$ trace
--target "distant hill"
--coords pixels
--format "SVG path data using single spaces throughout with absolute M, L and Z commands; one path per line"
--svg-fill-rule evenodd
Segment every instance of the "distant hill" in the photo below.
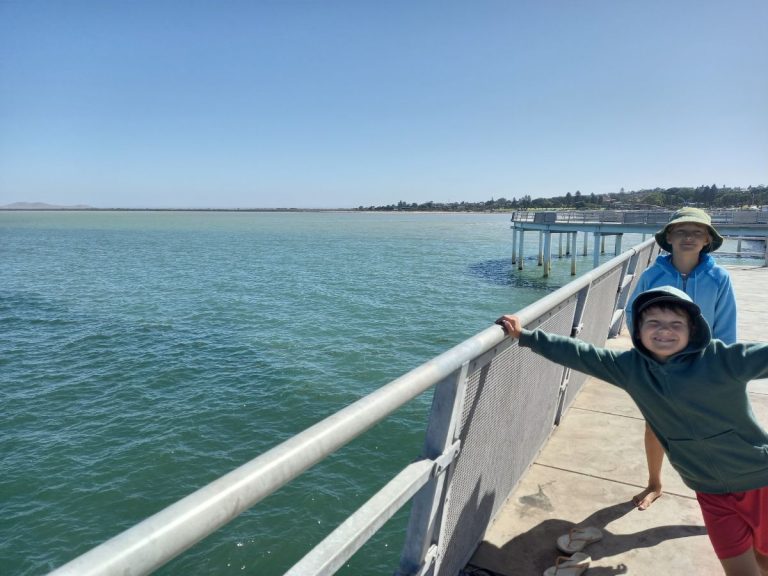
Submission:
M 55 205 L 39 202 L 17 202 L 1 206 L 0 209 L 15 210 L 56 210 L 79 209 L 89 209 L 93 207 L 86 205 L 77 205 L 67 206 Z
M 488 201 L 443 203 L 431 201 L 419 204 L 402 201 L 384 206 L 359 206 L 356 210 L 397 211 L 476 211 L 547 210 L 557 209 L 570 210 L 599 210 L 603 209 L 626 210 L 665 210 L 676 209 L 683 206 L 699 206 L 707 209 L 753 207 L 768 206 L 768 186 L 764 185 L 744 187 L 713 186 L 658 188 L 626 192 L 622 187 L 619 193 L 598 194 L 592 193 L 587 194 L 577 190 L 573 193 L 569 192 L 564 195 L 545 198 L 534 198 L 529 194 L 509 200 L 505 198 L 492 198 Z

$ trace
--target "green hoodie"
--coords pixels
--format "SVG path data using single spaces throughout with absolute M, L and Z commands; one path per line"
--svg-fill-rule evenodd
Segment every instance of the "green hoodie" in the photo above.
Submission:
M 637 319 L 645 301 L 662 299 L 680 304 L 692 312 L 694 328 L 687 348 L 661 363 L 653 359 L 641 345 L 637 334 L 631 335 L 636 349 L 621 351 L 597 347 L 578 340 L 535 330 L 523 330 L 519 343 L 550 360 L 613 384 L 628 392 L 662 444 L 672 465 L 691 489 L 706 493 L 740 492 L 768 486 L 768 435 L 756 421 L 746 391 L 747 381 L 768 376 L 768 344 L 746 343 L 725 344 L 710 337 L 709 327 L 687 295 L 671 286 L 645 291 L 636 299 L 634 325 L 639 326 Z

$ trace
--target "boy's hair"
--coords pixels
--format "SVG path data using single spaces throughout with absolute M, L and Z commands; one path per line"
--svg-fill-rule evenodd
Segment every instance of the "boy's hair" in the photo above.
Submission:
M 659 310 L 672 312 L 686 318 L 690 333 L 692 336 L 694 334 L 696 327 L 690 312 L 686 306 L 668 301 L 655 302 L 657 303 L 651 302 L 638 311 L 639 324 L 638 329 L 641 327 L 647 313 L 652 310 Z

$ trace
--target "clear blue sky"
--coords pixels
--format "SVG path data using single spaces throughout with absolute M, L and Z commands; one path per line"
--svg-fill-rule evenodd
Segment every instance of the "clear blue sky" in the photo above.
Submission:
M 500 197 L 541 196 L 708 184 L 736 186 L 768 184 L 768 3 L 764 0 L 480 0 L 474 1 L 364 0 L 140 1 L 0 0 L 0 205 L 24 201 L 116 207 L 351 207 L 407 202 L 477 201 Z

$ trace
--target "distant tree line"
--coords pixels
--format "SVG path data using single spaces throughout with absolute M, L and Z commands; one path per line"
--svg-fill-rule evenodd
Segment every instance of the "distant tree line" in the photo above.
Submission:
M 444 203 L 431 201 L 419 204 L 402 201 L 384 206 L 359 206 L 356 210 L 375 211 L 447 211 L 452 212 L 503 211 L 537 209 L 579 210 L 584 209 L 642 209 L 646 210 L 659 209 L 675 209 L 684 205 L 692 205 L 707 208 L 727 208 L 768 205 L 768 186 L 764 185 L 746 187 L 718 187 L 714 184 L 710 186 L 662 188 L 647 189 L 627 192 L 622 188 L 619 192 L 606 194 L 584 193 L 578 190 L 573 193 L 569 192 L 562 196 L 547 198 L 533 198 L 529 195 L 510 199 L 502 198 L 492 199 L 482 202 L 460 202 Z

